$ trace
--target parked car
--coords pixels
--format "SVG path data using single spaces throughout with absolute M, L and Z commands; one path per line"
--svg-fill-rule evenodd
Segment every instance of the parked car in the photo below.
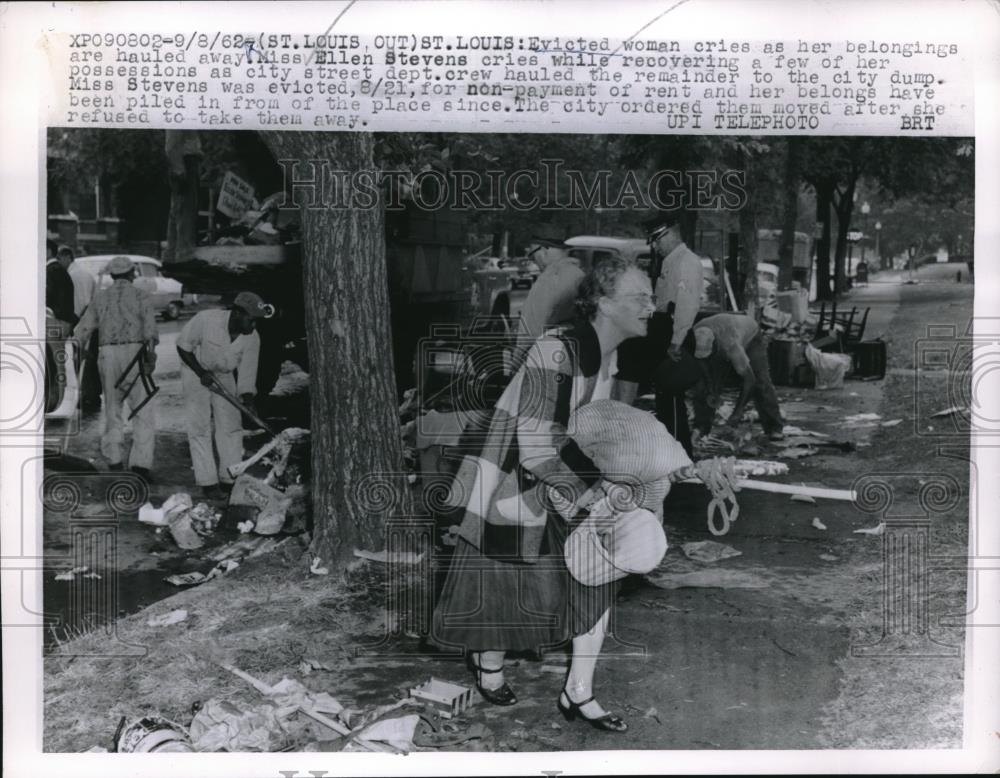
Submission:
M 520 257 L 506 260 L 503 266 L 504 270 L 512 269 L 510 283 L 512 289 L 530 289 L 540 274 L 541 270 L 537 264 L 528 257 Z
M 185 294 L 181 283 L 174 279 L 165 277 L 161 271 L 162 264 L 156 259 L 140 255 L 124 255 L 134 262 L 136 267 L 136 276 L 132 284 L 150 294 L 155 309 L 166 320 L 176 320 L 184 308 L 199 301 L 196 295 Z M 99 288 L 106 288 L 113 282 L 107 271 L 107 266 L 116 254 L 81 257 L 75 260 L 76 264 L 90 272 L 98 283 Z
M 648 270 L 651 260 L 651 252 L 649 244 L 643 239 L 603 236 L 589 236 L 585 235 L 570 238 L 565 241 L 569 255 L 581 259 L 581 265 L 585 271 L 589 270 L 595 262 L 607 257 L 619 256 L 643 269 Z

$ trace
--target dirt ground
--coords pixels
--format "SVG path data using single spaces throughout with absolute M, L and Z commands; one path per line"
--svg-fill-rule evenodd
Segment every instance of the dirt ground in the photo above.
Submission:
M 944 370 L 915 370 L 915 343 L 928 337 L 928 325 L 955 325 L 962 334 L 972 313 L 973 286 L 954 282 L 953 268 L 922 268 L 918 285 L 903 285 L 901 276 L 884 274 L 851 295 L 851 304 L 873 308 L 866 337 L 882 335 L 889 345 L 889 373 L 883 382 L 848 381 L 842 390 L 779 389 L 787 422 L 856 446 L 850 454 L 834 450 L 791 461 L 782 482 L 848 488 L 862 477 L 889 485 L 892 505 L 879 505 L 880 488 L 858 481 L 862 507 L 823 499 L 814 504 L 791 501 L 787 495 L 741 492 L 741 515 L 724 538 L 710 536 L 706 524 L 707 491 L 695 486 L 676 486 L 665 507 L 670 550 L 657 572 L 626 581 L 596 678 L 596 698 L 630 722 L 627 735 L 600 733 L 578 722 L 566 723 L 554 711 L 567 660 L 566 653 L 509 657 L 507 677 L 520 698 L 513 708 L 495 708 L 480 700 L 450 724 L 422 711 L 439 731 L 477 736 L 447 750 L 958 748 L 962 737 L 962 681 L 969 487 L 968 439 L 951 417 L 929 417 L 968 395 L 968 375 Z M 233 572 L 181 592 L 160 580 L 171 571 L 206 568 L 205 551 L 185 554 L 126 512 L 117 524 L 116 555 L 105 578 L 56 582 L 54 575 L 72 565 L 72 534 L 85 526 L 78 516 L 97 512 L 102 475 L 81 484 L 82 506 L 73 515 L 54 504 L 45 513 L 45 607 L 54 620 L 44 662 L 44 749 L 61 753 L 108 745 L 120 718 L 159 714 L 186 725 L 194 703 L 218 699 L 257 705 L 261 695 L 217 664 L 224 660 L 271 684 L 287 676 L 363 711 L 392 702 L 429 677 L 470 684 L 462 659 L 433 652 L 421 640 L 427 622 L 426 597 L 440 571 L 431 561 L 402 568 L 360 561 L 324 576 L 309 573 L 310 557 L 299 537 L 284 538 L 273 552 L 246 559 Z M 158 503 L 189 477 L 186 446 L 168 390 L 173 367 L 161 359 L 164 389 L 153 501 Z M 271 749 L 339 751 L 348 740 L 298 715 L 272 741 Z M 742 554 L 710 565 L 688 560 L 679 548 L 687 541 L 719 539 Z M 713 587 L 664 588 L 674 574 L 701 570 L 717 577 Z M 102 596 L 112 598 L 116 622 L 88 625 L 85 615 Z M 186 608 L 187 620 L 164 628 L 148 625 L 150 617 Z M 898 531 L 907 534 L 908 580 L 901 579 Z M 96 449 L 93 426 L 74 445 L 74 453 Z M 845 415 L 876 412 L 882 418 L 848 425 Z M 291 371 L 282 380 L 292 395 L 299 378 Z M 858 534 L 887 520 L 884 535 Z

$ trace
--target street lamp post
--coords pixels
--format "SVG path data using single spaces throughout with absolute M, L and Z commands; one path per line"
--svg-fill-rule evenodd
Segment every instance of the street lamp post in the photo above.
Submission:
M 876 260 L 877 260 L 879 269 L 881 269 L 880 239 L 880 234 L 882 227 L 881 221 L 876 221 L 874 228 L 876 232 L 875 248 Z
M 861 247 L 861 262 L 865 262 L 865 255 L 866 247 L 865 240 L 867 239 L 868 217 L 871 210 L 869 203 L 866 200 L 861 207 L 861 212 L 864 217 L 863 224 L 863 229 Z

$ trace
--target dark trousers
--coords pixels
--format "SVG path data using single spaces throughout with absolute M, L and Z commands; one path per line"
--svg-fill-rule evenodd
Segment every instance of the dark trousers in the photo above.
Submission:
M 745 349 L 755 378 L 752 398 L 765 433 L 780 432 L 784 426 L 776 392 L 770 376 L 767 339 L 759 333 Z M 697 393 L 694 401 L 695 413 L 695 427 L 705 434 L 710 432 L 716 411 L 708 405 L 708 391 Z M 711 358 L 711 369 L 716 384 L 721 387 L 727 376 L 731 375 L 733 371 L 728 361 L 723 355 L 716 353 Z
M 682 345 L 681 360 L 675 361 L 665 354 L 673 337 L 673 313 L 665 313 L 655 316 L 650 325 L 650 335 L 660 347 L 653 373 L 653 384 L 656 400 L 656 416 L 691 457 L 692 453 L 691 429 L 685 397 L 686 392 L 701 380 L 702 374 L 693 355 L 694 349 L 693 331 L 689 331 Z

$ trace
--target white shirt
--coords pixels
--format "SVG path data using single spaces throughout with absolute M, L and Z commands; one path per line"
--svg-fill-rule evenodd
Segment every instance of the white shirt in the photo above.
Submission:
M 79 317 L 92 300 L 96 289 L 96 282 L 92 274 L 75 262 L 70 264 L 68 271 L 74 286 L 74 312 Z
M 701 302 L 704 283 L 703 272 L 700 258 L 682 242 L 664 258 L 660 276 L 657 281 L 655 290 L 657 311 L 665 311 L 670 302 L 674 302 L 672 345 L 680 347 L 693 324 Z
M 215 373 L 230 373 L 237 371 L 237 394 L 256 394 L 256 383 L 260 344 L 260 338 L 256 330 L 249 335 L 238 335 L 235 340 L 230 337 L 228 326 L 231 312 L 223 309 L 200 311 L 183 328 L 176 341 L 177 347 L 194 353 L 199 362 L 205 369 Z

